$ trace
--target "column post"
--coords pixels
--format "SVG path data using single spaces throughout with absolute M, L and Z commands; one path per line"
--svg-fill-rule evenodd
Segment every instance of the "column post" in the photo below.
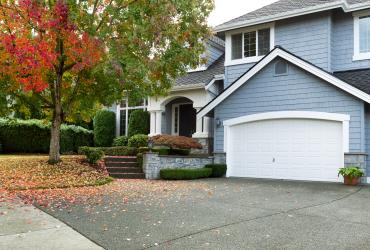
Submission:
M 158 135 L 162 134 L 162 111 L 156 111 L 155 114 L 156 125 L 155 126 L 155 134 Z
M 154 136 L 156 132 L 156 113 L 154 111 L 150 111 L 150 132 L 149 136 Z
M 208 128 L 209 124 L 208 122 L 210 121 L 206 121 L 205 117 L 203 117 L 199 119 L 196 119 L 196 131 L 193 135 L 192 137 L 195 138 L 207 138 L 209 137 Z M 201 109 L 199 108 L 194 108 L 198 111 L 197 112 Z

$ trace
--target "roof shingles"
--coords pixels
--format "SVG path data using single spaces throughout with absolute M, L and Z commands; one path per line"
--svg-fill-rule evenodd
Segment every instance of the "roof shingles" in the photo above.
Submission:
M 364 3 L 369 3 L 369 0 L 280 0 L 271 4 L 231 20 L 220 25 L 215 28 L 217 29 L 226 26 L 237 24 L 237 23 L 251 21 L 266 17 L 272 17 L 276 15 L 284 15 L 284 13 L 288 13 L 294 11 L 303 11 L 308 8 L 325 6 L 331 4 L 345 2 L 349 5 L 361 4 Z
M 206 85 L 207 84 L 217 75 L 224 74 L 224 69 L 225 71 L 224 64 L 225 59 L 224 55 L 218 59 L 204 71 L 190 72 L 183 76 L 176 79 L 175 85 L 178 86 L 191 85 L 198 84 L 202 84 Z
M 368 69 L 363 69 L 346 71 L 338 72 L 334 72 L 334 75 L 340 79 L 357 88 L 368 94 L 370 94 L 370 68 L 366 68 Z

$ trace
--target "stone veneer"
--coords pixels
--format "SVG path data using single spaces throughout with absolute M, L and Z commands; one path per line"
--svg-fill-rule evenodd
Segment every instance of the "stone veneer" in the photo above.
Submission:
M 217 164 L 226 164 L 226 153 L 221 153 L 215 152 L 214 155 L 214 163 Z
M 201 149 L 192 149 L 191 152 L 193 154 L 210 155 L 212 153 L 213 149 L 213 138 L 193 138 L 196 140 L 201 144 L 203 148 Z
M 169 168 L 173 169 L 180 168 L 203 168 L 205 165 L 213 163 L 213 157 L 206 156 L 202 157 L 196 156 L 159 156 L 158 153 L 146 153 L 143 157 L 143 170 L 145 174 L 146 179 L 160 179 L 160 170 Z

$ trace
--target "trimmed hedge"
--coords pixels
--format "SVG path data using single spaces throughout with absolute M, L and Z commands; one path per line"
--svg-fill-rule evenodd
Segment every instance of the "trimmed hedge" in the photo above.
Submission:
M 142 147 L 147 147 L 148 145 L 148 141 L 149 137 L 146 135 L 142 134 L 138 134 L 133 136 L 128 140 L 128 146 L 131 147 L 139 148 Z
M 110 156 L 136 156 L 137 154 L 137 148 L 127 147 L 86 147 L 80 147 L 78 151 L 79 151 L 79 154 L 86 154 L 90 150 L 101 150 L 105 155 Z
M 108 147 L 112 146 L 113 140 L 115 137 L 115 131 L 116 117 L 114 112 L 106 110 L 99 110 L 93 120 L 94 126 L 94 140 L 95 146 L 100 147 Z
M 207 168 L 212 169 L 212 173 L 210 177 L 214 178 L 218 178 L 223 177 L 226 175 L 227 169 L 227 165 L 225 164 L 210 164 L 205 166 L 205 168 Z
M 0 139 L 4 152 L 9 153 L 48 153 L 50 145 L 50 123 L 42 120 L 30 120 L 8 119 L 0 119 Z M 61 147 L 61 153 L 66 153 L 77 152 L 79 147 L 84 146 L 93 146 L 93 132 L 78 126 L 70 125 L 61 125 L 61 139 L 60 143 Z
M 209 177 L 212 173 L 212 169 L 208 168 L 201 168 L 199 169 L 164 169 L 160 170 L 160 175 L 162 179 L 169 180 L 191 180 Z
M 128 137 L 126 136 L 121 136 L 114 138 L 113 145 L 111 146 L 116 147 L 123 146 L 127 146 L 128 142 Z
M 142 110 L 134 110 L 130 115 L 129 119 L 128 130 L 128 136 L 130 137 L 139 134 L 149 134 L 150 130 L 150 116 L 149 112 Z
M 190 155 L 190 150 L 188 149 L 172 149 L 168 147 L 163 146 L 161 147 L 157 147 L 157 146 L 152 149 L 152 152 L 158 153 L 160 155 L 171 155 L 186 156 Z M 150 151 L 148 147 L 141 147 L 137 149 L 139 153 L 146 153 Z
M 186 156 L 190 155 L 191 150 L 189 149 L 179 149 L 171 148 L 170 151 L 170 155 L 173 155 Z

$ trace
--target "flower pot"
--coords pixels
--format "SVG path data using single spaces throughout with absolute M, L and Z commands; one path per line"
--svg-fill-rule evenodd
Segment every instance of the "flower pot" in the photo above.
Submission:
M 344 176 L 344 184 L 346 185 L 353 186 L 357 186 L 360 182 L 360 178 L 351 178 L 347 176 Z

